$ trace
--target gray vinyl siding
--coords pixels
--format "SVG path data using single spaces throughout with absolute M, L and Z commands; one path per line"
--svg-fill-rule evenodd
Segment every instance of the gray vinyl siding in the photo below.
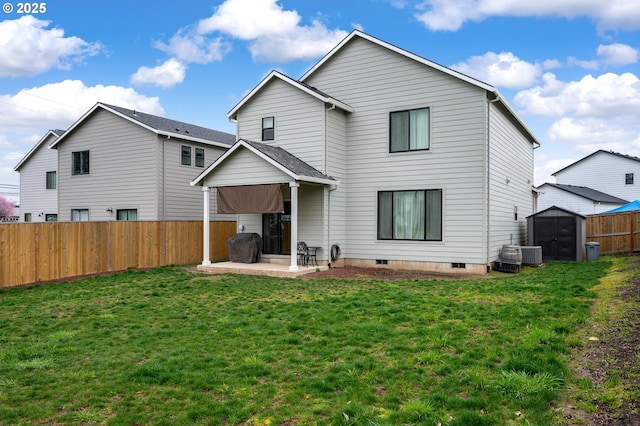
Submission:
M 486 204 L 485 191 L 486 103 L 484 90 L 362 39 L 354 38 L 305 81 L 354 108 L 354 112 L 347 115 L 346 154 L 347 158 L 345 183 L 348 205 L 344 224 L 336 225 L 332 217 L 331 227 L 344 227 L 348 244 L 341 244 L 343 257 L 358 259 L 378 259 L 441 262 L 484 263 Z M 377 193 L 382 190 L 443 189 L 443 242 L 389 241 L 377 240 Z M 431 122 L 431 150 L 389 154 L 389 112 L 422 107 L 429 107 Z
M 280 183 L 286 183 L 295 180 L 285 173 L 277 169 L 271 164 L 246 149 L 239 149 L 234 152 L 221 164 L 216 169 L 213 175 L 209 175 L 203 179 L 203 185 L 211 187 L 223 186 L 252 185 Z
M 587 198 L 583 197 L 549 185 L 542 185 L 539 189 L 542 193 L 538 199 L 538 212 L 543 211 L 553 206 L 555 206 L 584 216 L 588 215 L 601 213 L 621 206 L 620 202 L 615 204 L 596 202 Z
M 20 222 L 24 221 L 24 213 L 31 213 L 31 222 L 44 222 L 47 214 L 58 214 L 57 189 L 46 189 L 46 172 L 57 171 L 57 153 L 54 149 L 49 149 L 48 145 L 56 139 L 49 136 L 38 148 L 20 168 Z
M 69 221 L 71 209 L 89 209 L 89 221 L 116 220 L 116 209 L 138 209 L 138 220 L 158 220 L 158 177 L 160 172 L 159 153 L 155 134 L 108 112 L 98 108 L 94 114 L 79 126 L 58 145 L 59 221 Z M 90 150 L 90 175 L 71 175 L 72 152 Z M 106 211 L 108 207 L 113 208 L 113 214 Z
M 324 110 L 325 106 L 323 102 L 283 81 L 278 78 L 274 78 L 261 89 L 260 96 L 255 96 L 240 110 L 237 117 L 239 138 L 271 144 L 278 145 L 320 171 L 325 172 L 324 133 Z M 262 117 L 275 117 L 275 141 L 261 141 Z
M 534 213 L 532 186 L 533 182 L 533 147 L 501 109 L 491 102 L 490 107 L 490 146 L 489 153 L 490 175 L 489 189 L 490 201 L 490 215 L 489 230 L 490 238 L 489 261 L 496 260 L 503 244 L 526 244 L 526 218 Z M 517 219 L 516 221 L 514 207 L 517 207 Z
M 159 207 L 160 216 L 168 220 L 196 220 L 202 218 L 203 210 L 203 195 L 201 186 L 191 186 L 189 182 L 196 177 L 207 167 L 222 155 L 226 150 L 195 142 L 176 139 L 165 140 L 161 135 L 158 139 L 158 147 L 162 153 L 164 165 L 164 174 L 159 176 L 160 181 L 158 186 L 160 190 L 164 185 L 164 191 L 159 191 L 160 202 Z M 210 194 L 210 209 L 212 219 L 223 220 L 235 220 L 235 215 L 215 215 L 216 210 L 215 191 Z M 191 166 L 181 165 L 181 149 L 183 145 L 191 147 Z M 205 167 L 195 167 L 195 148 L 205 149 Z M 163 206 L 162 199 L 166 200 Z
M 327 112 L 326 126 L 327 142 L 327 174 L 337 180 L 339 184 L 333 188 L 327 188 L 323 197 L 325 216 L 327 218 L 325 238 L 323 238 L 323 259 L 327 258 L 331 245 L 336 244 L 343 248 L 349 247 L 346 234 L 348 190 L 347 153 L 347 126 L 348 114 L 338 109 L 332 109 Z

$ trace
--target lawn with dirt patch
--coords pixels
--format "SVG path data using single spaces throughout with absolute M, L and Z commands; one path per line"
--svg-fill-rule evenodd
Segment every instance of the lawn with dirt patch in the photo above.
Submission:
M 588 325 L 599 279 L 606 276 L 612 261 L 603 260 L 597 262 L 552 264 L 515 274 L 503 274 L 481 279 L 451 279 L 405 276 L 398 280 L 361 274 L 353 279 L 327 277 L 290 279 L 234 275 L 206 275 L 190 273 L 179 267 L 158 268 L 0 292 L 0 424 L 33 423 L 58 424 L 367 424 L 388 425 L 407 424 L 454 425 L 551 424 L 559 422 L 557 405 L 575 379 L 569 366 L 571 354 L 587 345 L 579 331 Z

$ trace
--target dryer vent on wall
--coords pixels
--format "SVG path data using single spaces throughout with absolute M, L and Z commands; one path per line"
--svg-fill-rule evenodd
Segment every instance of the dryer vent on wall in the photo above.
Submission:
M 536 266 L 540 266 L 542 263 L 542 246 L 521 246 L 522 258 L 522 264 L 527 265 Z

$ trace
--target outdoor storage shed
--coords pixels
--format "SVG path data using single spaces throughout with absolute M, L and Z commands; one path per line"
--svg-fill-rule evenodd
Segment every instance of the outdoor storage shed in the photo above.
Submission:
M 558 207 L 554 206 L 527 217 L 528 245 L 542 246 L 542 261 L 577 261 L 585 259 L 586 225 L 586 220 L 585 216 Z

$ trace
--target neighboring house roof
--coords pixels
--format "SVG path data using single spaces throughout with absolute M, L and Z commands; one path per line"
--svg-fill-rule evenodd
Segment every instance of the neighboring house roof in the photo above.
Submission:
M 240 139 L 226 152 L 199 175 L 191 182 L 192 186 L 201 185 L 204 177 L 217 167 L 236 151 L 242 148 L 247 149 L 294 179 L 298 181 L 303 181 L 322 184 L 337 185 L 339 182 L 333 178 L 324 174 L 292 154 L 282 148 L 261 143 Z
M 601 192 L 587 187 L 570 185 L 562 184 L 546 183 L 538 187 L 539 189 L 547 185 L 559 189 L 595 202 L 614 204 L 625 204 L 629 201 Z
M 500 93 L 496 87 L 481 81 L 457 71 L 434 62 L 384 41 L 358 30 L 354 30 L 344 39 L 300 78 L 299 81 L 303 82 L 320 68 L 325 63 L 353 39 L 357 37 L 364 39 L 414 60 L 422 64 L 464 81 L 485 90 L 494 95 L 494 99 L 502 104 L 513 118 L 522 128 L 529 137 L 533 144 L 541 145 L 533 133 L 523 121 L 518 116 L 506 100 Z
M 631 160 L 640 162 L 640 158 L 633 156 L 619 153 L 611 151 L 602 150 L 598 150 L 591 154 L 551 174 L 555 176 L 556 174 L 561 172 L 580 163 L 585 160 L 598 154 L 601 153 L 607 154 Z
M 49 130 L 20 161 L 14 168 L 15 171 L 19 171 L 19 170 L 28 160 L 40 147 L 42 145 L 51 137 L 55 138 L 56 140 L 65 133 L 65 130 L 56 129 L 54 130 Z
M 279 79 L 298 89 L 303 91 L 316 98 L 326 103 L 332 104 L 341 109 L 348 112 L 354 112 L 353 108 L 323 92 L 314 87 L 291 78 L 275 70 L 268 75 L 235 106 L 227 113 L 227 117 L 234 119 L 239 109 L 268 83 L 274 79 Z
M 54 148 L 60 143 L 98 109 L 102 109 L 110 112 L 159 135 L 163 135 L 207 144 L 227 148 L 235 142 L 235 135 L 206 128 L 192 124 L 169 119 L 137 111 L 98 102 L 68 129 L 65 134 L 56 140 L 50 147 Z

